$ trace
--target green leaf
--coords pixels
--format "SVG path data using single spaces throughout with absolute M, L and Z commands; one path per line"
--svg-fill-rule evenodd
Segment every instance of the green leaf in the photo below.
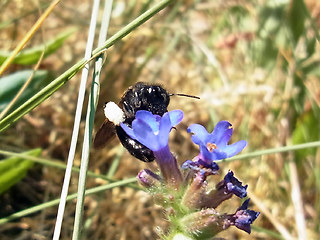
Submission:
M 75 32 L 74 28 L 66 31 L 58 35 L 55 39 L 51 40 L 50 40 L 44 44 L 39 45 L 25 50 L 23 50 L 17 55 L 13 61 L 13 63 L 24 65 L 31 65 L 37 63 L 37 62 L 41 55 L 44 49 L 44 52 L 45 50 L 44 57 L 45 57 L 53 53 L 59 48 L 61 47 L 63 43 L 71 34 Z M 0 65 L 10 56 L 11 52 L 0 50 Z
M 29 169 L 33 166 L 34 162 L 31 161 L 20 157 L 12 157 L 2 160 L 0 160 L 0 194 L 1 194 L 20 181 L 26 174 L 28 170 Z M 41 149 L 34 149 L 32 150 L 24 153 L 27 155 L 32 156 L 36 156 L 36 157 L 40 155 L 42 151 Z
M 4 108 L 8 105 L 18 92 L 20 89 L 30 76 L 34 70 L 24 70 L 9 75 L 4 77 L 0 78 L 0 112 L 4 110 Z M 12 107 L 9 112 L 11 112 L 42 89 L 45 86 L 49 83 L 48 72 L 44 70 L 41 70 L 36 72 L 30 83 L 14 105 Z

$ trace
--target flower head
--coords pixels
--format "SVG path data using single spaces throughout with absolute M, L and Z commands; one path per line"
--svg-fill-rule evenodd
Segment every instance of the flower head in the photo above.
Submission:
M 145 146 L 155 152 L 160 150 L 168 146 L 168 140 L 171 129 L 179 123 L 180 123 L 183 118 L 183 112 L 180 110 L 175 110 L 165 113 L 162 117 L 157 115 L 153 115 L 150 111 L 141 110 L 137 112 L 134 120 L 132 123 L 132 128 L 123 123 L 120 123 L 121 126 L 128 135 L 132 138 L 138 141 Z
M 230 145 L 228 143 L 232 135 L 233 131 L 232 126 L 229 122 L 225 121 L 220 121 L 215 127 L 212 133 L 208 133 L 206 129 L 201 125 L 197 124 L 189 125 L 188 132 L 193 134 L 192 137 L 192 141 L 200 147 L 200 151 L 199 158 L 209 163 L 211 161 L 223 159 L 231 157 L 239 153 L 247 144 L 246 140 L 242 140 Z
M 221 203 L 235 195 L 241 198 L 247 197 L 247 185 L 243 186 L 241 182 L 235 177 L 232 171 L 228 172 L 222 181 L 216 184 L 215 188 L 210 189 L 207 179 L 210 175 L 218 174 L 219 165 L 214 161 L 231 157 L 243 150 L 247 143 L 244 139 L 228 146 L 228 144 L 233 132 L 230 122 L 222 121 L 218 123 L 212 133 L 208 133 L 204 127 L 198 124 L 193 124 L 188 128 L 188 132 L 193 134 L 192 141 L 200 146 L 200 153 L 192 160 L 188 160 L 183 163 L 181 168 L 185 170 L 182 176 L 175 157 L 170 151 L 168 143 L 170 131 L 173 127 L 183 120 L 183 112 L 180 110 L 176 110 L 165 113 L 163 116 L 155 115 L 148 111 L 140 110 L 136 114 L 131 126 L 121 121 L 120 125 L 125 132 L 133 139 L 139 142 L 151 150 L 160 169 L 161 175 L 156 174 L 147 169 L 140 171 L 137 178 L 140 183 L 152 192 L 156 201 L 167 209 L 167 214 L 174 227 L 171 236 L 175 236 L 174 239 L 178 238 L 203 239 L 211 239 L 220 232 L 234 226 L 248 233 L 251 231 L 251 225 L 260 213 L 248 209 L 249 200 L 246 200 L 233 214 L 221 213 L 216 209 Z

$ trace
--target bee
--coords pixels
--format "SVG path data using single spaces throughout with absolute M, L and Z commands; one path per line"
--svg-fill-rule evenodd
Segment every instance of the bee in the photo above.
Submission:
M 167 108 L 170 101 L 170 96 L 176 95 L 199 99 L 199 97 L 183 94 L 174 94 L 168 93 L 161 85 L 142 83 L 144 82 L 137 82 L 136 84 L 128 88 L 123 95 L 118 105 L 113 102 L 109 102 L 105 104 L 104 111 L 106 118 L 104 122 L 97 132 L 94 139 L 93 144 L 94 148 L 101 148 L 113 137 L 117 135 L 121 143 L 128 151 L 132 155 L 142 161 L 147 162 L 152 162 L 155 158 L 153 151 L 132 138 L 124 131 L 120 125 L 121 122 L 131 127 L 132 123 L 135 118 L 136 111 L 145 110 L 151 112 L 152 114 L 161 116 L 168 111 Z

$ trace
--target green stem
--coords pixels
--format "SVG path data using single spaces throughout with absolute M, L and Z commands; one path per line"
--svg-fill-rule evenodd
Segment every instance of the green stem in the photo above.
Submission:
M 3 150 L 0 150 L 0 154 L 6 156 L 12 156 L 30 160 L 31 161 L 38 163 L 42 165 L 56 168 L 64 170 L 66 169 L 66 164 L 62 163 L 57 160 L 53 159 L 46 159 L 29 155 L 28 155 L 24 153 L 16 153 Z M 97 174 L 91 171 L 89 171 L 88 170 L 87 175 L 91 177 L 100 178 L 106 180 L 110 182 L 114 182 L 115 180 L 110 177 L 101 174 Z M 72 167 L 72 171 L 80 173 L 80 169 L 76 167 Z
M 243 154 L 229 158 L 225 160 L 220 160 L 216 161 L 217 163 L 220 162 L 231 162 L 236 160 L 245 159 L 249 159 L 260 156 L 264 155 L 273 154 L 284 152 L 295 151 L 302 149 L 309 148 L 320 147 L 320 141 L 316 141 L 314 142 L 310 142 L 296 145 L 288 146 L 281 147 L 257 151 L 251 153 Z

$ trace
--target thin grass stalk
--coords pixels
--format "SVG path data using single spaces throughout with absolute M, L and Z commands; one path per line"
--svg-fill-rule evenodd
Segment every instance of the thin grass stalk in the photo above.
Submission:
M 62 163 L 61 162 L 61 161 L 54 159 L 46 159 L 25 154 L 21 153 L 16 153 L 3 150 L 0 150 L 0 154 L 5 156 L 12 157 L 17 157 L 29 160 L 40 164 L 45 166 L 52 167 L 59 169 L 65 170 L 67 168 L 66 164 Z M 115 180 L 110 178 L 109 177 L 105 175 L 99 174 L 93 173 L 95 172 L 88 171 L 87 174 L 88 176 L 96 178 L 100 178 L 107 181 L 111 182 L 115 182 Z M 80 169 L 76 167 L 72 167 L 72 171 L 78 173 L 80 172 Z
M 83 215 L 84 201 L 86 185 L 86 177 L 88 166 L 93 127 L 96 108 L 98 102 L 99 92 L 99 88 L 100 82 L 99 82 L 101 70 L 103 63 L 103 53 L 96 59 L 95 64 L 94 73 L 88 105 L 87 110 L 85 129 L 83 145 L 81 161 L 79 180 L 78 187 L 78 197 L 76 207 L 75 219 L 72 239 L 75 240 L 81 239 L 82 221 Z M 112 1 L 106 1 L 102 20 L 100 33 L 99 36 L 98 47 L 102 46 L 106 39 L 110 20 L 111 16 L 112 5 Z
M 296 151 L 302 149 L 311 148 L 315 148 L 320 147 L 320 141 L 313 141 L 315 142 L 311 142 L 300 144 L 275 148 L 267 149 L 262 150 L 249 153 L 242 154 L 229 158 L 225 160 L 220 160 L 214 161 L 218 163 L 221 162 L 231 162 L 237 160 L 247 159 L 247 160 L 264 155 L 274 154 L 279 153 L 292 151 Z
M 3 218 L 0 219 L 0 225 L 4 224 L 15 219 L 21 218 L 34 213 L 45 209 L 51 207 L 58 205 L 60 201 L 60 198 L 53 200 L 47 202 L 21 211 L 13 214 L 7 217 Z M 89 189 L 85 192 L 85 196 L 88 196 L 114 188 L 124 186 L 128 186 L 133 183 L 136 183 L 136 177 L 126 179 L 100 186 L 91 188 Z M 67 201 L 69 201 L 73 200 L 77 198 L 77 193 L 74 193 L 67 196 Z
M 87 63 L 83 69 L 81 79 L 79 91 L 76 111 L 73 131 L 72 134 L 71 143 L 68 156 L 67 165 L 66 171 L 61 194 L 61 200 L 59 204 L 57 217 L 54 231 L 53 240 L 58 240 L 60 236 L 63 218 L 66 203 L 70 181 L 74 157 L 75 156 L 76 146 L 77 143 L 82 111 L 85 93 L 86 84 L 89 71 L 89 63 Z M 100 0 L 95 0 L 93 6 L 91 19 L 89 29 L 89 31 L 84 60 L 90 59 L 92 50 L 95 33 L 96 24 L 98 13 Z M 80 175 L 81 177 L 81 170 Z

